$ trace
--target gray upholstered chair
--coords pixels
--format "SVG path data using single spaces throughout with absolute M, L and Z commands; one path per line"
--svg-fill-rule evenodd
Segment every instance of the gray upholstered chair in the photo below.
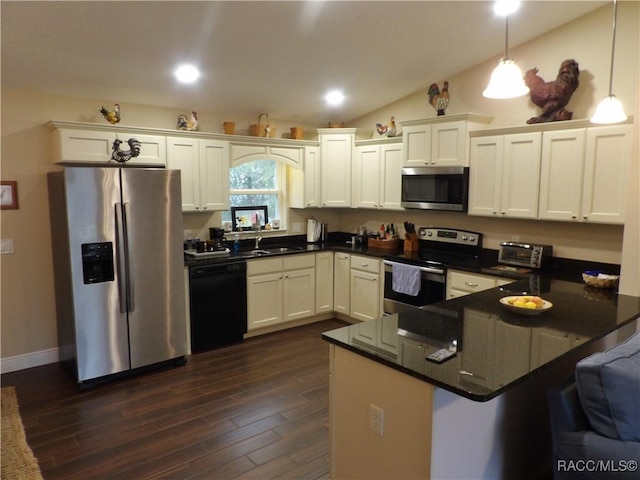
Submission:
M 555 480 L 578 479 L 582 480 L 623 479 L 640 479 L 640 445 L 640 332 L 605 352 L 592 355 L 577 363 L 575 376 L 564 385 L 551 389 L 548 393 L 554 460 L 553 470 Z

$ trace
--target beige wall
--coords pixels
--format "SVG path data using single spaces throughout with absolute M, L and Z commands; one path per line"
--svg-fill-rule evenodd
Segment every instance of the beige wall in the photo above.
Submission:
M 3 180 L 18 180 L 20 209 L 1 213 L 1 237 L 15 241 L 15 254 L 0 256 L 1 280 L 1 355 L 3 359 L 53 350 L 57 347 L 46 173 L 56 168 L 51 162 L 51 143 L 46 123 L 51 120 L 104 122 L 98 110 L 105 99 L 80 99 L 2 88 L 2 115 L 1 176 Z M 626 246 L 637 242 L 638 202 L 631 199 L 631 218 L 636 218 L 635 227 L 624 232 L 620 226 L 570 225 L 550 222 L 503 221 L 435 212 L 386 213 L 356 210 L 293 210 L 290 222 L 303 222 L 312 215 L 329 225 L 331 231 L 341 230 L 352 231 L 360 224 L 369 222 L 373 226 L 382 222 L 402 223 L 405 219 L 420 225 L 454 226 L 484 232 L 488 248 L 496 248 L 499 241 L 516 237 L 532 241 L 548 242 L 556 246 L 556 255 L 604 262 L 619 263 L 623 255 L 628 271 L 640 268 L 636 252 Z M 610 9 L 604 8 L 543 38 L 510 51 L 523 70 L 536 65 L 545 79 L 554 78 L 561 60 L 574 57 L 582 66 L 581 85 L 569 106 L 575 113 L 573 118 L 588 118 L 601 97 L 606 94 L 608 79 Z M 504 101 L 484 100 L 480 94 L 497 59 L 450 77 L 452 101 L 448 113 L 476 112 L 495 116 L 494 125 L 520 125 L 537 111 L 524 98 Z M 621 2 L 620 7 L 619 32 L 614 91 L 624 102 L 628 113 L 638 117 L 638 2 Z M 426 101 L 426 91 L 421 91 L 356 121 L 351 126 L 369 128 L 394 114 L 399 121 L 431 117 L 435 114 Z M 174 129 L 178 112 L 174 109 L 123 104 L 123 125 Z M 198 112 L 201 131 L 220 132 L 223 120 L 236 120 L 240 132 L 251 122 L 219 117 L 207 112 Z M 207 228 L 220 222 L 217 216 L 184 215 L 185 227 L 205 233 Z M 635 176 L 630 180 L 636 192 L 638 183 L 638 149 L 636 145 L 633 157 Z M 293 125 L 275 120 L 280 135 Z M 314 126 L 302 125 L 310 134 Z M 637 283 L 631 288 L 640 295 Z M 621 255 L 624 237 L 625 249 Z

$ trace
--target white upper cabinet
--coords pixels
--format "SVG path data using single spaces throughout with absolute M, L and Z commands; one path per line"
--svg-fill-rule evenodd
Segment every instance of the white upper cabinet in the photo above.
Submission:
M 469 201 L 469 214 L 489 216 L 519 218 L 537 218 L 537 214 L 541 137 L 540 133 L 517 134 L 471 138 Z
M 304 169 L 290 168 L 288 174 L 288 188 L 289 206 L 293 208 L 310 208 L 319 207 L 321 203 L 321 176 L 319 152 L 319 146 L 304 146 Z
M 321 207 L 351 207 L 352 201 L 352 186 L 351 177 L 353 149 L 355 137 L 355 129 L 319 129 L 321 169 Z
M 122 141 L 120 150 L 129 150 L 128 140 L 135 139 L 142 144 L 139 155 L 126 162 L 126 166 L 162 167 L 166 166 L 166 144 L 164 135 L 158 135 L 132 129 L 125 129 L 121 127 L 95 125 L 72 122 L 51 122 L 49 125 L 52 130 L 54 150 L 54 162 L 65 164 L 89 164 L 97 166 L 101 164 L 117 165 L 116 161 L 112 159 L 113 144 L 118 139 Z
M 182 194 L 182 208 L 184 212 L 203 212 L 219 210 L 225 210 L 229 208 L 229 151 L 228 142 L 217 140 L 208 140 L 189 137 L 167 137 L 167 167 L 181 170 Z
M 403 159 L 402 144 L 397 142 L 395 143 L 376 144 L 370 143 L 357 145 L 355 149 L 355 156 L 353 164 L 353 205 L 358 208 L 401 209 L 401 172 Z
M 620 224 L 624 223 L 626 196 L 631 149 L 632 125 L 615 126 L 591 128 L 587 130 L 584 170 L 584 183 L 582 199 L 582 220 L 591 222 Z
M 408 167 L 439 166 L 469 166 L 467 132 L 485 127 L 493 118 L 472 114 L 457 115 L 421 120 L 402 122 L 402 131 L 404 155 L 403 166 Z

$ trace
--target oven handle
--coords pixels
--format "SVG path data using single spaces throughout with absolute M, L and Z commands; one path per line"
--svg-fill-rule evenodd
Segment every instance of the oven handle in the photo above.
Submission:
M 444 274 L 444 270 L 443 269 L 431 268 L 427 267 L 417 266 L 421 271 L 421 272 L 428 273 L 443 275 Z M 396 263 L 401 263 L 399 262 L 394 262 L 387 260 L 383 260 L 383 264 L 385 265 L 392 266 Z M 415 266 L 417 265 L 412 265 Z

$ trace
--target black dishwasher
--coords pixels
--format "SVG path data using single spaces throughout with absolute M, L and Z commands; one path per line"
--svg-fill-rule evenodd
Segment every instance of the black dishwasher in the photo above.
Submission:
M 189 267 L 190 286 L 191 347 L 192 353 L 243 341 L 243 334 L 247 332 L 247 306 L 246 261 L 238 261 L 226 263 Z

